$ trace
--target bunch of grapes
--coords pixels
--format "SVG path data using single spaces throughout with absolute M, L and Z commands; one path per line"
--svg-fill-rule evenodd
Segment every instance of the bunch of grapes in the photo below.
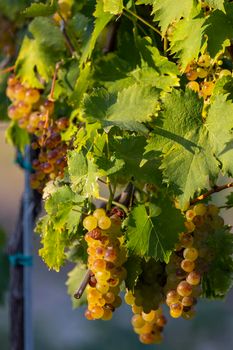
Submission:
M 125 295 L 125 302 L 132 307 L 132 310 L 134 314 L 131 321 L 135 333 L 139 335 L 139 339 L 142 343 L 147 344 L 160 343 L 162 340 L 162 333 L 163 329 L 167 322 L 165 317 L 163 314 L 162 308 L 160 307 L 154 310 L 153 309 L 148 312 L 147 313 L 143 311 L 143 307 L 136 304 L 136 299 L 132 291 L 128 290 Z
M 8 114 L 9 118 L 18 122 L 19 126 L 26 128 L 29 122 L 30 115 L 34 108 L 36 108 L 38 103 L 40 99 L 40 94 L 39 90 L 28 87 L 21 83 L 19 79 L 17 79 L 15 75 L 11 75 L 8 79 L 8 84 L 6 94 L 12 102 L 11 106 L 8 109 Z
M 31 187 L 41 192 L 48 181 L 64 175 L 64 169 L 67 164 L 66 158 L 67 146 L 61 137 L 61 132 L 65 131 L 69 125 L 69 120 L 65 116 L 54 121 L 52 117 L 54 112 L 54 102 L 49 100 L 43 100 L 39 90 L 31 88 L 29 88 L 23 84 L 13 75 L 8 78 L 7 96 L 11 99 L 12 103 L 8 110 L 8 114 L 11 119 L 16 121 L 20 127 L 26 129 L 28 133 L 34 135 L 32 144 L 32 148 L 38 151 L 38 158 L 33 160 L 32 164 L 34 172 L 31 176 Z
M 126 260 L 126 251 L 123 245 L 123 241 L 121 227 L 121 221 L 119 216 L 115 215 L 108 217 L 105 210 L 101 208 L 94 210 L 93 215 L 87 216 L 83 221 L 83 227 L 89 231 L 85 234 L 85 239 L 88 245 L 88 267 L 91 272 L 91 276 L 87 288 L 87 294 L 88 308 L 85 313 L 86 318 L 90 320 L 99 319 L 108 320 L 112 318 L 112 315 L 115 309 L 121 305 L 122 301 L 119 295 L 120 291 L 120 286 L 122 282 L 126 277 L 126 269 L 122 266 Z
M 140 341 L 145 344 L 160 343 L 162 340 L 162 332 L 167 320 L 162 313 L 162 310 L 159 305 L 160 305 L 163 299 L 163 288 L 165 281 L 164 264 L 157 262 L 153 259 L 148 260 L 150 261 L 142 261 L 141 268 L 142 266 L 142 271 L 135 286 L 133 291 L 127 291 L 125 295 L 125 302 L 132 307 L 133 316 L 131 322 L 134 329 L 135 333 L 139 334 Z
M 213 259 L 213 255 L 211 251 L 208 247 L 208 238 L 216 227 L 220 227 L 224 224 L 223 220 L 218 214 L 218 208 L 213 205 L 198 204 L 186 211 L 186 218 L 187 220 L 185 224 L 187 232 L 181 233 L 179 239 L 176 249 L 171 256 L 170 260 L 166 267 L 167 276 L 167 282 L 164 289 L 166 296 L 166 303 L 170 309 L 170 315 L 175 318 L 177 318 L 181 316 L 186 319 L 192 318 L 195 314 L 194 306 L 197 302 L 197 298 L 201 293 L 201 279 L 204 273 L 206 273 Z
M 187 66 L 185 71 L 187 79 L 189 80 L 187 87 L 193 90 L 198 93 L 200 97 L 203 97 L 205 102 L 207 103 L 209 99 L 213 92 L 215 86 L 216 80 L 225 76 L 232 76 L 232 72 L 227 69 L 222 69 L 221 66 L 223 62 L 219 59 L 216 63 L 212 60 L 208 54 L 202 54 L 197 61 L 193 61 Z

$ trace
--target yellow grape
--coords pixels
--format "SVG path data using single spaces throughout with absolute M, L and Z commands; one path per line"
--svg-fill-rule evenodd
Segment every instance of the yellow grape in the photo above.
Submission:
M 190 71 L 186 73 L 186 76 L 188 80 L 192 81 L 197 79 L 198 78 L 198 74 L 196 70 L 190 70 Z
M 142 312 L 142 316 L 145 321 L 150 322 L 151 322 L 155 319 L 156 315 L 155 310 L 151 310 L 149 313 Z
M 110 309 L 104 309 L 104 313 L 102 317 L 102 320 L 106 320 L 107 321 L 112 319 L 113 313 Z
M 90 216 L 85 217 L 83 221 L 83 225 L 86 230 L 90 231 L 94 230 L 97 226 L 98 223 L 96 218 L 92 215 L 88 215 Z
M 194 303 L 194 298 L 191 296 L 186 296 L 182 298 L 181 302 L 183 306 L 188 307 L 193 305 Z
M 137 314 L 133 316 L 131 320 L 132 326 L 135 328 L 140 328 L 144 326 L 145 325 L 145 321 L 141 315 Z
M 181 268 L 186 272 L 190 272 L 194 270 L 195 266 L 195 265 L 194 261 L 188 260 L 189 259 L 186 259 L 182 260 L 181 264 Z
M 224 76 L 232 76 L 232 75 L 231 71 L 227 70 L 228 69 L 224 69 L 222 70 L 221 70 L 219 74 L 219 78 L 222 78 Z
M 179 302 L 178 302 L 174 304 L 171 304 L 170 307 L 170 313 L 171 317 L 175 318 L 179 318 L 182 314 L 183 309 L 183 305 Z
M 208 71 L 204 70 L 206 69 L 201 68 L 197 68 L 197 73 L 199 78 L 204 78 L 208 75 Z
M 185 222 L 184 224 L 186 228 L 189 233 L 193 232 L 195 230 L 195 226 L 193 222 L 189 221 L 190 222 Z
M 105 216 L 101 216 L 98 220 L 98 225 L 100 228 L 104 230 L 108 230 L 111 226 L 111 219 L 109 217 Z
M 192 286 L 186 281 L 182 281 L 178 284 L 177 289 L 177 293 L 181 296 L 183 297 L 188 296 L 192 293 Z
M 198 256 L 198 252 L 196 248 L 192 247 L 188 247 L 187 249 L 186 247 L 183 253 L 183 255 L 184 259 L 188 259 L 189 260 L 194 261 L 196 260 Z
M 93 318 L 98 319 L 102 318 L 104 314 L 104 309 L 101 307 L 99 306 L 95 306 L 90 310 Z
M 189 273 L 186 279 L 186 280 L 190 285 L 194 285 L 194 286 L 199 284 L 201 279 L 201 278 L 200 274 L 196 271 L 193 271 Z
M 101 218 L 101 217 L 105 217 L 106 216 L 106 212 L 105 209 L 101 208 L 97 208 L 93 213 L 93 216 L 97 218 L 97 220 Z
M 214 87 L 214 83 L 211 81 L 209 82 L 205 82 L 203 83 L 201 91 L 204 97 L 207 97 L 211 95 L 213 91 Z
M 203 55 L 199 57 L 198 61 L 198 65 L 202 67 L 209 67 L 211 62 L 211 59 L 209 55 L 205 54 L 203 54 Z
M 133 305 L 134 304 L 135 298 L 132 293 L 131 291 L 127 291 L 124 297 L 124 299 L 126 303 L 126 304 L 131 305 Z
M 200 87 L 198 82 L 194 81 L 190 81 L 187 85 L 188 88 L 196 92 L 199 92 L 200 91 Z
M 206 213 L 207 209 L 205 204 L 201 203 L 196 205 L 195 205 L 193 209 L 196 215 L 200 215 L 202 216 Z

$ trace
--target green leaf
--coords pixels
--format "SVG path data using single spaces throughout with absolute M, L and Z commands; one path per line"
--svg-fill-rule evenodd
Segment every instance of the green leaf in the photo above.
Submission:
M 205 126 L 209 132 L 209 142 L 212 146 L 214 154 L 218 158 L 222 165 L 222 170 L 224 174 L 233 174 L 233 161 L 232 163 L 233 155 L 233 132 L 232 134 L 233 126 L 233 122 L 232 118 L 233 112 L 233 105 L 231 101 L 226 101 L 227 95 L 217 95 L 213 103 L 211 104 Z M 221 114 L 221 124 L 219 121 L 219 117 Z
M 130 290 L 133 290 L 137 282 L 139 277 L 142 272 L 142 265 L 141 267 L 142 260 L 141 258 L 135 255 L 130 255 L 127 259 L 126 263 L 124 265 L 127 271 L 127 276 L 125 282 L 126 288 Z
M 209 268 L 208 273 L 205 274 L 202 282 L 203 290 L 203 296 L 214 299 L 221 299 L 225 298 L 233 283 L 233 261 L 232 257 L 233 251 L 233 236 L 228 227 L 220 229 L 216 229 L 211 235 L 208 240 L 208 247 L 211 251 L 211 253 L 214 257 Z
M 71 298 L 73 308 L 76 308 L 86 303 L 86 291 L 85 291 L 80 299 L 75 299 L 74 296 L 75 293 L 78 289 L 87 271 L 84 265 L 78 264 L 68 273 L 68 278 L 66 282 L 68 294 L 72 297 Z
M 96 42 L 98 38 L 102 31 L 110 21 L 111 20 L 113 15 L 107 12 L 104 12 L 103 4 L 103 0 L 98 0 L 97 2 L 96 9 L 93 15 L 94 15 L 95 19 L 94 25 L 94 29 L 90 37 L 83 50 L 83 53 L 80 60 L 80 65 L 83 65 L 90 57 L 95 47 Z
M 158 169 L 160 165 L 160 160 L 153 155 L 153 159 L 147 158 L 144 154 L 145 149 L 146 145 L 146 138 L 143 136 L 135 136 L 133 135 L 129 136 L 125 136 L 121 138 L 120 137 L 110 140 L 110 144 L 109 144 L 111 152 L 113 152 L 118 159 L 124 161 L 124 166 L 120 173 L 124 176 L 130 180 L 132 177 L 136 180 L 155 184 L 160 186 L 161 182 L 161 173 Z M 145 160 L 144 164 L 142 164 L 142 160 Z
M 76 194 L 66 185 L 56 189 L 48 198 L 45 203 L 45 208 L 47 212 L 50 216 L 53 223 L 54 229 L 61 230 L 67 230 L 67 234 L 76 233 L 82 214 L 82 207 L 84 200 L 84 198 Z
M 21 11 L 30 5 L 31 1 L 29 0 L 0 0 L 0 13 L 4 14 L 4 15 L 12 20 L 17 20 L 17 17 L 19 17 Z
M 128 240 L 127 247 L 132 253 L 147 258 L 151 257 L 157 260 L 168 262 L 174 246 L 177 241 L 179 232 L 183 231 L 183 222 L 184 220 L 180 212 L 174 208 L 168 198 L 158 200 L 156 203 L 161 209 L 161 213 L 157 216 L 153 216 L 153 211 L 150 210 L 150 202 L 148 206 L 142 205 L 135 206 L 129 215 L 128 226 L 126 233 Z
M 43 86 L 40 80 L 42 77 L 47 83 L 53 74 L 55 65 L 61 58 L 65 49 L 65 44 L 64 39 L 58 27 L 57 28 L 50 18 L 38 17 L 33 20 L 29 26 L 29 30 L 33 37 L 25 36 L 16 63 L 16 73 L 21 79 L 22 83 L 28 83 L 31 87 L 42 88 Z
M 83 102 L 83 109 L 84 115 L 92 120 L 100 119 L 104 126 L 108 126 L 115 125 L 122 129 L 128 130 L 145 132 L 146 130 L 145 126 L 139 123 L 150 121 L 158 106 L 159 90 L 154 88 L 135 84 L 118 93 L 117 99 L 114 94 L 110 94 L 103 90 L 94 91 L 94 93 L 90 95 L 86 95 Z
M 205 0 L 205 2 L 210 8 L 214 9 L 218 9 L 224 12 L 225 12 L 224 4 L 224 0 Z
M 87 198 L 91 196 L 95 198 L 99 198 L 99 193 L 98 176 L 99 176 L 97 167 L 94 162 L 92 156 L 86 158 L 82 152 L 78 152 L 75 150 L 69 153 L 68 158 L 68 169 L 70 177 L 71 183 L 71 187 L 74 192 L 77 192 Z
M 103 0 L 103 6 L 104 12 L 110 12 L 112 14 L 116 15 L 121 14 L 121 13 L 123 10 L 123 0 Z
M 149 141 L 146 151 L 156 151 L 160 150 L 164 153 L 161 168 L 163 169 L 164 179 L 179 198 L 181 207 L 185 206 L 195 192 L 199 192 L 203 189 L 208 187 L 209 182 L 209 178 L 216 179 L 219 172 L 219 164 L 216 159 L 214 154 L 216 147 L 213 137 L 215 136 L 210 134 L 210 130 L 213 134 L 217 127 L 213 122 L 214 116 L 207 117 L 206 123 L 203 123 L 201 115 L 202 111 L 203 103 L 194 92 L 188 91 L 188 88 L 185 93 L 175 91 L 170 95 L 165 98 L 163 110 L 161 114 L 163 121 L 163 127 L 159 126 L 155 128 L 154 135 Z M 223 129 L 222 133 L 226 132 L 223 124 L 221 124 Z M 214 123 L 219 123 L 216 119 Z M 227 124 L 226 128 L 230 127 Z
M 137 4 L 151 4 L 153 7 L 152 15 L 153 13 L 155 17 L 154 17 L 156 21 L 159 21 L 159 25 L 161 26 L 162 34 L 164 35 L 168 27 L 171 23 L 179 21 L 182 18 L 187 18 L 190 14 L 193 7 L 193 0 L 185 0 L 177 2 L 172 0 L 141 0 L 143 1 L 138 1 Z
M 39 251 L 39 254 L 44 261 L 50 269 L 53 269 L 58 272 L 65 261 L 66 257 L 65 252 L 65 248 L 69 246 L 70 242 L 65 231 L 54 229 L 53 223 L 48 215 L 47 215 L 38 221 L 35 231 L 41 235 L 41 241 L 42 247 Z
M 91 71 L 91 64 L 89 61 L 81 70 L 78 78 L 75 84 L 74 90 L 72 94 L 69 99 L 69 100 L 74 106 L 75 107 L 79 107 L 81 101 L 84 94 L 88 88 L 90 84 L 91 76 L 92 72 Z
M 104 158 L 106 157 L 101 157 L 97 158 L 96 163 L 99 169 L 101 177 L 102 176 L 109 176 L 116 173 L 122 169 L 124 167 L 125 163 L 123 159 L 118 159 L 114 154 L 110 159 Z
M 23 11 L 23 15 L 26 17 L 32 17 L 43 16 L 47 17 L 50 16 L 56 12 L 57 8 L 57 1 L 54 1 L 52 0 L 51 3 L 47 4 L 41 3 L 33 3 L 27 8 Z
M 208 37 L 208 51 L 211 57 L 215 57 L 220 51 L 224 51 L 227 46 L 230 46 L 231 42 L 230 41 L 232 37 L 233 25 L 233 15 L 232 17 L 233 5 L 229 3 L 226 7 L 227 10 L 226 14 L 219 10 L 212 12 L 209 17 L 206 21 L 206 27 L 205 32 Z M 220 30 L 216 30 L 217 27 Z
M 30 141 L 29 138 L 29 136 L 26 130 L 19 127 L 17 122 L 13 121 L 12 121 L 9 126 L 6 132 L 6 138 L 7 142 L 11 143 L 18 149 L 23 153 L 26 145 L 28 145 Z
M 170 44 L 171 48 L 171 53 L 174 54 L 177 59 L 178 57 L 181 64 L 181 68 L 184 70 L 189 63 L 194 59 L 197 59 L 200 52 L 204 45 L 204 39 L 203 37 L 206 26 L 204 18 L 194 18 L 196 19 L 186 18 L 188 19 L 183 19 L 179 21 L 176 25 Z

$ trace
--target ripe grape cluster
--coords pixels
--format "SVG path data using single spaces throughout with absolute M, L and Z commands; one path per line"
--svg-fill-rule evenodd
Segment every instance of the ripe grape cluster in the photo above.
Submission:
M 125 295 L 125 302 L 132 307 L 133 316 L 131 322 L 134 329 L 135 333 L 139 335 L 139 340 L 145 344 L 160 343 L 162 340 L 162 331 L 166 323 L 166 319 L 163 314 L 160 305 L 163 299 L 163 287 L 165 282 L 164 275 L 164 264 L 157 262 L 153 259 L 148 260 L 150 261 L 142 261 L 141 267 L 142 271 L 135 286 L 133 291 L 128 290 Z
M 142 343 L 147 344 L 154 344 L 161 343 L 162 339 L 162 333 L 163 329 L 167 322 L 165 317 L 163 314 L 162 308 L 160 307 L 156 309 L 152 309 L 148 312 L 143 312 L 143 307 L 136 304 L 136 299 L 132 291 L 128 290 L 125 295 L 125 302 L 132 307 L 132 310 L 134 314 L 131 321 L 135 333 L 139 335 L 139 339 Z
M 97 319 L 110 320 L 115 309 L 121 305 L 122 301 L 119 295 L 120 291 L 120 286 L 122 282 L 126 277 L 126 269 L 122 266 L 126 260 L 126 251 L 123 245 L 123 241 L 121 227 L 121 219 L 116 215 L 108 217 L 105 210 L 101 208 L 94 210 L 93 215 L 86 216 L 83 222 L 83 227 L 89 231 L 85 234 L 85 239 L 88 245 L 88 267 L 91 271 L 91 275 L 87 289 L 87 294 L 88 308 L 85 313 L 86 318 L 90 320 Z
M 38 158 L 33 160 L 32 165 L 35 172 L 31 176 L 31 184 L 32 188 L 42 192 L 45 185 L 50 179 L 54 179 L 59 176 L 62 177 L 67 163 L 66 158 L 67 147 L 66 143 L 62 141 L 61 134 L 69 125 L 69 121 L 65 116 L 54 121 L 52 117 L 54 110 L 54 102 L 49 100 L 43 100 L 39 90 L 27 87 L 18 80 L 13 74 L 8 80 L 7 95 L 13 103 L 8 109 L 8 114 L 11 119 L 17 121 L 18 125 L 34 136 L 32 144 L 32 148 L 38 151 Z
M 166 296 L 166 303 L 170 309 L 170 315 L 175 318 L 182 317 L 186 319 L 191 319 L 195 314 L 194 306 L 197 302 L 197 298 L 201 293 L 201 279 L 204 273 L 208 271 L 209 265 L 213 259 L 213 255 L 207 244 L 208 236 L 211 235 L 211 228 L 213 229 L 222 225 L 223 225 L 223 220 L 218 214 L 218 208 L 213 205 L 198 204 L 186 211 L 186 222 L 185 224 L 187 231 L 180 234 L 178 243 L 175 250 L 171 256 L 170 260 L 166 267 L 167 277 L 167 282 L 164 289 Z

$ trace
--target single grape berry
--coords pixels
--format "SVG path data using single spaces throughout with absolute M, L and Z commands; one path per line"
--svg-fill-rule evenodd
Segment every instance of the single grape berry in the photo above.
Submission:
M 90 231 L 94 230 L 97 226 L 98 223 L 96 218 L 92 215 L 88 215 L 90 216 L 85 217 L 83 221 L 83 225 L 86 230 Z

